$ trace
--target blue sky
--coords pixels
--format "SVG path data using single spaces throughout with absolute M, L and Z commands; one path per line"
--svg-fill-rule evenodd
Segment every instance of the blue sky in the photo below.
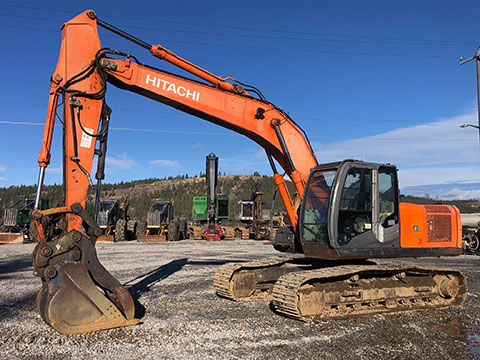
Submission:
M 89 1 L 75 2 L 45 1 L 0 1 L 0 17 L 2 56 L 0 60 L 2 67 L 0 98 L 0 186 L 36 183 L 38 171 L 37 159 L 43 132 L 50 77 L 58 58 L 61 24 L 86 9 L 94 9 L 100 18 L 149 43 L 159 43 L 183 57 L 220 76 L 230 76 L 260 89 L 269 100 L 288 112 L 307 132 L 320 162 L 329 162 L 346 158 L 395 163 L 400 169 L 401 188 L 415 194 L 415 189 L 443 197 L 480 197 L 480 192 L 470 187 L 465 191 L 459 184 L 480 182 L 478 132 L 472 128 L 460 129 L 462 123 L 477 123 L 475 62 L 460 66 L 458 58 L 473 56 L 480 42 L 478 23 L 480 1 L 464 1 L 241 1 Z M 107 103 L 113 109 L 107 161 L 107 182 L 198 173 L 204 170 L 205 156 L 212 151 L 219 157 L 220 172 L 230 174 L 272 174 L 262 148 L 248 139 L 222 128 L 137 95 L 108 86 Z M 153 57 L 145 50 L 100 28 L 102 45 L 131 53 L 147 64 L 183 75 L 184 73 Z M 61 127 L 57 124 L 52 153 L 52 160 L 45 183 L 61 183 Z

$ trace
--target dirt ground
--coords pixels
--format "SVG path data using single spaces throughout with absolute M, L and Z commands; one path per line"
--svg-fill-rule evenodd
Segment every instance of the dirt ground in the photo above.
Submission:
M 253 260 L 279 254 L 269 245 L 252 241 L 208 242 L 187 240 L 174 243 L 144 243 L 130 242 L 110 244 L 104 243 L 96 244 L 100 261 L 131 293 L 137 302 L 137 315 L 142 319 L 139 325 L 80 335 L 61 336 L 42 321 L 35 308 L 35 297 L 40 287 L 40 280 L 32 275 L 31 256 L 34 244 L 0 245 L 0 359 L 226 359 L 480 359 L 480 257 L 466 255 L 448 258 L 409 259 L 395 260 L 399 263 L 460 269 L 466 275 L 469 288 L 466 303 L 460 308 L 389 315 L 378 315 L 367 318 L 325 321 L 317 324 L 308 324 L 276 315 L 267 302 L 236 303 L 216 296 L 212 282 L 216 268 L 225 262 Z

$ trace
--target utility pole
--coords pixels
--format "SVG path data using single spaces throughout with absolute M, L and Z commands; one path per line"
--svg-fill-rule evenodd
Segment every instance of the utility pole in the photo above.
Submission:
M 478 50 L 477 50 L 475 55 L 469 58 L 464 60 L 461 56 L 460 59 L 460 65 L 462 65 L 474 59 L 476 59 L 476 63 L 477 83 L 477 106 L 478 122 L 478 126 L 477 126 L 479 133 L 479 146 L 480 144 L 480 45 Z

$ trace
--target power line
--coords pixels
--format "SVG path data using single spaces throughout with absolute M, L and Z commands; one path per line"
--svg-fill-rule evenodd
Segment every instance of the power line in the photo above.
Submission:
M 372 40 L 356 40 L 334 39 L 320 39 L 292 37 L 276 36 L 264 36 L 247 34 L 210 32 L 194 30 L 196 31 L 183 30 L 165 29 L 152 27 L 125 25 L 117 25 L 117 27 L 128 29 L 151 30 L 166 32 L 207 35 L 226 36 L 260 39 L 270 39 L 286 41 L 286 40 L 293 41 L 324 42 L 342 43 L 363 44 L 405 45 L 416 46 L 458 46 L 463 44 L 451 42 L 415 42 L 399 40 L 384 41 Z M 35 20 L 55 22 L 58 23 L 58 19 L 47 19 L 38 17 L 14 15 L 12 14 L 0 14 L 0 16 L 10 17 Z M 471 46 L 474 42 L 466 43 Z
M 295 34 L 317 36 L 332 36 L 336 37 L 359 38 L 369 39 L 407 41 L 441 42 L 445 44 L 447 43 L 469 45 L 476 42 L 472 41 L 468 42 L 462 41 L 429 40 L 397 38 L 393 37 L 381 37 L 357 35 L 346 34 L 330 33 L 309 32 L 274 29 L 266 29 L 246 27 L 231 26 L 208 24 L 202 24 L 187 22 L 172 21 L 153 19 L 148 19 L 148 21 L 157 22 L 162 22 L 183 25 L 202 26 L 207 27 L 224 28 L 261 32 L 271 32 L 280 33 Z M 106 15 L 105 17 L 145 21 L 145 19 L 132 17 L 120 16 Z
M 368 118 L 370 119 L 346 118 L 341 118 L 331 116 L 333 117 L 294 117 L 295 120 L 299 120 L 308 122 L 311 121 L 317 121 L 321 122 L 325 121 L 346 122 L 371 123 L 402 123 L 421 124 L 425 124 L 436 123 L 444 120 L 422 120 L 400 119 Z M 113 113 L 130 112 L 152 114 L 167 114 L 170 116 L 175 115 L 186 115 L 186 114 L 177 110 L 165 111 L 145 110 L 139 109 L 135 109 L 115 108 Z M 8 101 L 0 100 L 0 103 L 6 104 L 19 105 L 40 106 L 44 107 L 46 104 L 26 102 L 12 101 Z
M 238 48 L 251 49 L 266 51 L 298 52 L 309 53 L 344 55 L 352 56 L 353 55 L 382 57 L 380 56 L 398 57 L 416 59 L 414 58 L 423 59 L 439 59 L 458 60 L 457 56 L 431 55 L 415 55 L 407 54 L 385 53 L 362 52 L 346 51 L 321 50 L 294 48 L 269 47 L 261 46 L 252 46 L 246 45 L 209 43 L 177 40 L 168 40 L 168 42 L 185 44 L 206 46 Z M 54 30 L 41 28 L 25 27 L 21 26 L 0 24 L 0 27 L 18 28 L 19 29 L 40 31 L 57 32 Z M 144 39 L 148 41 L 153 39 Z M 115 37 L 111 35 L 108 37 Z M 159 41 L 157 39 L 152 41 Z
M 213 132 L 188 131 L 178 130 L 170 130 L 152 129 L 130 128 L 119 128 L 111 127 L 110 130 L 125 131 L 145 132 L 158 133 L 165 133 L 178 134 L 201 135 L 207 135 L 230 136 L 237 136 L 240 134 L 235 133 Z
M 58 33 L 60 31 L 51 29 L 39 28 L 31 27 L 14 25 L 0 24 L 1 27 L 13 28 L 25 30 L 45 31 L 48 32 L 54 32 Z
M 476 42 L 472 41 L 467 42 L 454 40 L 450 41 L 430 39 L 415 39 L 417 38 L 410 39 L 395 37 L 387 37 L 369 36 L 354 34 L 324 33 L 318 32 L 310 32 L 289 30 L 277 29 L 267 29 L 263 28 L 247 27 L 227 25 L 207 24 L 159 19 L 152 19 L 140 18 L 129 16 L 107 15 L 102 17 L 132 20 L 145 22 L 146 21 L 183 25 L 208 27 L 226 29 L 231 29 L 251 31 L 262 32 L 267 32 L 308 35 L 313 36 L 328 36 L 352 38 L 375 39 L 379 40 L 402 41 L 409 41 L 426 42 L 444 44 L 454 44 L 471 45 L 472 43 L 476 44 Z M 50 9 L 8 4 L 0 4 L 1 5 L 10 7 L 34 10 L 61 13 L 75 14 L 75 12 L 56 9 Z
M 358 140 L 366 142 L 371 141 L 453 141 L 458 142 L 465 141 L 465 138 L 457 138 L 459 139 L 451 138 L 412 138 L 390 137 L 373 137 L 353 138 L 333 136 L 317 136 L 313 135 L 308 137 L 313 138 L 331 139 L 340 140 Z M 164 133 L 173 134 L 203 135 L 228 136 L 237 136 L 240 135 L 236 133 L 214 132 L 188 131 L 180 130 L 155 129 L 137 128 L 121 128 L 111 127 L 110 130 L 134 132 Z M 0 120 L 0 124 L 22 125 L 43 126 L 43 123 L 23 122 Z
M 122 128 L 110 127 L 109 130 L 124 131 L 144 132 L 159 133 L 181 134 L 198 135 L 207 135 L 230 136 L 236 136 L 239 135 L 235 133 L 217 132 L 213 132 L 191 131 L 178 130 L 156 129 L 132 128 Z M 15 121 L 0 120 L 0 124 L 17 125 L 40 126 L 44 126 L 44 124 L 42 123 Z
M 38 126 L 42 126 L 45 124 L 41 123 L 26 122 L 12 121 L 0 120 L 0 124 L 5 124 L 22 125 L 27 125 Z
M 0 103 L 8 104 L 23 105 L 41 106 L 43 106 L 46 104 L 36 103 L 27 102 L 13 101 L 8 101 L 0 100 Z
M 343 118 L 334 117 L 326 118 L 311 118 L 295 117 L 295 120 L 300 120 L 308 122 L 309 121 L 321 121 L 319 122 L 327 121 L 344 122 L 367 123 L 405 123 L 418 124 L 422 124 L 437 123 L 443 120 L 417 120 L 395 119 L 384 119 L 380 118 L 372 119 L 365 119 Z

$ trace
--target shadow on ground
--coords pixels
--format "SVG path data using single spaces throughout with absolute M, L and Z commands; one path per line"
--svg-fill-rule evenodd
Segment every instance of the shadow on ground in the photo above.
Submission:
M 33 311 L 35 307 L 35 300 L 38 292 L 31 292 L 26 295 L 19 298 L 4 298 L 0 296 L 0 322 L 6 320 L 10 318 L 19 318 L 21 310 Z
M 141 319 L 145 314 L 145 307 L 141 304 L 139 300 L 142 295 L 151 291 L 151 287 L 160 281 L 167 278 L 173 274 L 181 270 L 185 265 L 204 266 L 220 266 L 228 261 L 191 261 L 186 258 L 174 260 L 153 270 L 139 276 L 123 284 L 130 293 L 134 301 L 135 305 L 136 317 Z
M 168 263 L 146 273 L 140 275 L 125 283 L 124 287 L 130 292 L 135 304 L 136 318 L 142 318 L 145 314 L 145 307 L 141 304 L 139 300 L 142 295 L 151 291 L 151 287 L 162 280 L 181 270 L 185 265 L 198 266 L 219 266 L 231 261 L 193 261 L 186 258 L 175 260 Z M 18 309 L 25 307 L 33 309 L 35 306 L 36 292 L 32 292 L 18 299 L 6 299 L 0 298 L 0 320 L 18 316 Z M 22 271 L 28 268 L 32 268 L 32 262 L 31 257 L 22 257 L 0 263 L 0 280 L 14 277 L 15 273 Z
M 14 260 L 4 261 L 0 262 L 0 280 L 9 278 L 13 277 L 14 273 L 22 271 L 25 269 L 31 268 L 33 272 L 32 261 L 31 256 L 24 256 L 26 257 L 21 257 L 13 259 Z

